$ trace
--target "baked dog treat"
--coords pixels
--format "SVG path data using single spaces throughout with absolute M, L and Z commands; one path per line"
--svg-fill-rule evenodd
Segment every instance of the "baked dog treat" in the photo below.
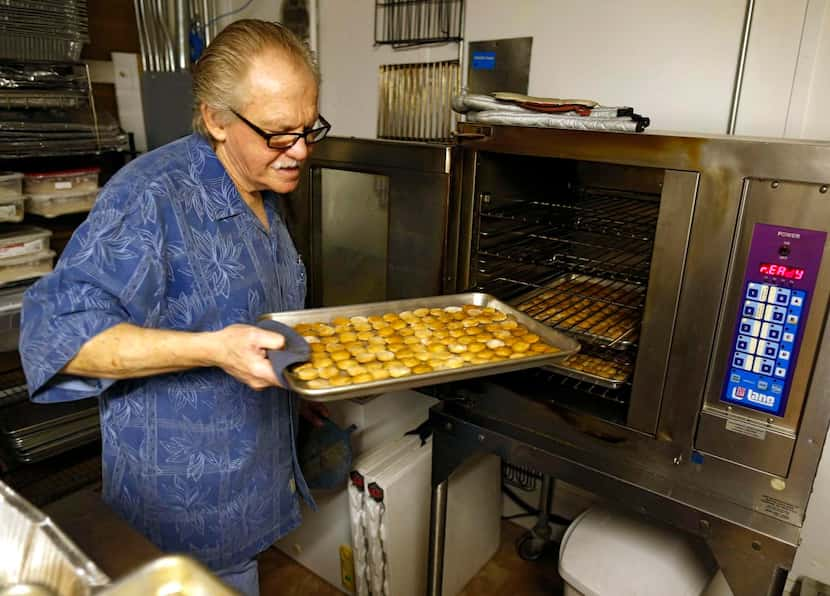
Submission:
M 391 312 L 370 316 L 338 317 L 330 321 L 305 322 L 295 325 L 294 329 L 303 336 L 313 349 L 309 362 L 292 367 L 289 373 L 310 389 L 320 389 L 409 376 L 559 352 L 557 348 L 546 343 L 514 318 L 493 308 L 467 304 L 440 308 L 419 308 L 409 311 Z
M 606 379 L 621 382 L 627 380 L 631 372 L 631 365 L 620 363 L 595 356 L 582 353 L 578 353 L 567 357 L 559 364 L 559 366 L 582 372 Z
M 589 336 L 601 343 L 609 343 L 624 339 L 634 342 L 637 338 L 641 312 L 637 307 L 643 300 L 643 291 L 629 284 L 596 278 L 576 278 L 563 281 L 532 296 L 518 305 L 517 309 L 539 321 L 558 329 Z

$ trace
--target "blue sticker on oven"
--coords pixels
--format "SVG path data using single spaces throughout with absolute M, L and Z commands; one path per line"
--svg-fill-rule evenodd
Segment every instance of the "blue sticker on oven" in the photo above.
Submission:
M 496 63 L 496 51 L 474 51 L 472 54 L 472 66 L 473 70 L 494 70 Z

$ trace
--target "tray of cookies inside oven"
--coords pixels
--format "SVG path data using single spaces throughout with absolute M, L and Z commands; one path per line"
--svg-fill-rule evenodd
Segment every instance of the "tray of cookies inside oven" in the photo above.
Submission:
M 587 348 L 580 352 L 554 362 L 545 367 L 559 374 L 611 389 L 617 389 L 626 383 L 630 378 L 634 365 L 625 352 L 614 350 Z
M 286 371 L 285 377 L 290 389 L 312 401 L 333 401 L 472 378 L 545 365 L 576 353 L 580 347 L 577 341 L 519 312 L 491 296 L 480 292 L 268 314 L 261 317 L 290 325 L 310 343 L 311 359 Z
M 592 343 L 616 349 L 624 349 L 637 341 L 642 315 L 642 307 L 645 297 L 645 288 L 636 284 L 579 274 L 566 274 L 544 287 L 533 291 L 514 301 L 516 309 L 540 322 L 559 330 L 581 337 Z

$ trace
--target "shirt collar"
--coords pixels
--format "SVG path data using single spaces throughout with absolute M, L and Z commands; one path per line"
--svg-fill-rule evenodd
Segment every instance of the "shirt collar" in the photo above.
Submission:
M 245 212 L 247 208 L 238 190 L 207 139 L 198 133 L 193 133 L 190 138 L 192 154 L 195 158 L 195 174 L 198 180 L 204 187 L 206 195 L 205 211 L 211 219 L 216 221 L 232 217 Z

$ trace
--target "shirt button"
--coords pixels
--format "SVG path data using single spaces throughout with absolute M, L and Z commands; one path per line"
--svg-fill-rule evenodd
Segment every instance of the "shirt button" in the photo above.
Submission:
M 292 494 L 296 492 L 296 485 L 295 480 L 292 476 L 289 480 L 288 485 L 289 489 Z

